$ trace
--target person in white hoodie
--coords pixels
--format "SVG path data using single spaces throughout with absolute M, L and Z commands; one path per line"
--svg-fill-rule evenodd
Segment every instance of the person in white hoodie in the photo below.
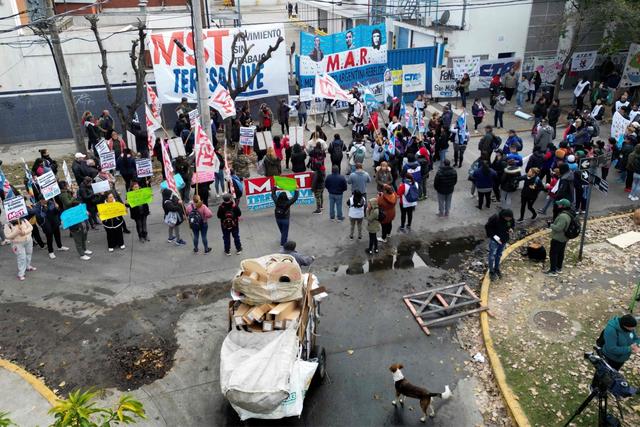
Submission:
M 34 271 L 37 269 L 31 265 L 31 263 L 33 244 L 31 235 L 33 228 L 31 224 L 25 219 L 18 219 L 4 225 L 4 231 L 6 238 L 11 242 L 13 251 L 16 255 L 17 259 L 18 270 L 17 279 L 24 282 L 26 271 Z

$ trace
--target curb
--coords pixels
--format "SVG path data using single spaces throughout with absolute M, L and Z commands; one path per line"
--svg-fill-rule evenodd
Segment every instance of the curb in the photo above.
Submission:
M 509 414 L 517 426 L 522 427 L 530 427 L 531 425 L 521 406 L 519 405 L 517 396 L 513 392 L 506 379 L 506 375 L 498 355 L 494 347 L 489 327 L 488 311 L 484 311 L 480 313 L 480 321 L 483 340 L 490 364 L 499 389 L 506 404 Z M 502 256 L 501 261 L 503 261 L 514 251 L 530 241 L 551 233 L 549 229 L 544 229 L 530 235 L 516 242 L 505 249 Z M 489 307 L 489 289 L 491 281 L 487 270 L 482 280 L 480 297 L 482 306 Z M 597 223 L 609 220 L 632 216 L 633 212 L 591 219 L 591 223 Z
M 51 389 L 45 385 L 42 381 L 19 366 L 9 361 L 0 358 L 0 368 L 3 368 L 10 372 L 17 374 L 25 381 L 31 385 L 52 407 L 56 405 L 59 399 Z

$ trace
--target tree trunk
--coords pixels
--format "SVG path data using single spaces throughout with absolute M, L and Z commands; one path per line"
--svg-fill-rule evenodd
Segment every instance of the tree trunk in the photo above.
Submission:
M 559 99 L 560 87 L 562 78 L 567 74 L 571 61 L 573 55 L 579 43 L 579 41 L 582 37 L 581 30 L 582 32 L 582 20 L 580 13 L 577 13 L 570 19 L 574 20 L 572 25 L 573 25 L 569 49 L 562 63 L 561 69 L 556 77 L 554 89 L 554 98 Z

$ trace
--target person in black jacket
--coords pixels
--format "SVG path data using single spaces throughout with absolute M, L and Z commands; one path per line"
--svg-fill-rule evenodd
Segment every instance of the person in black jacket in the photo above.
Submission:
M 292 172 L 297 173 L 306 171 L 306 162 L 307 154 L 299 144 L 294 144 L 292 148 L 291 162 L 291 166 Z
M 181 200 L 169 189 L 163 189 L 162 192 L 164 216 L 164 221 L 168 226 L 168 243 L 174 243 L 177 245 L 181 246 L 186 244 L 186 242 L 180 238 L 180 230 L 179 228 L 184 219 L 184 208 Z M 171 222 L 172 217 L 176 219 L 175 223 Z
M 99 225 L 100 223 L 98 219 L 97 205 L 99 202 L 99 196 L 94 193 L 92 186 L 92 177 L 86 176 L 79 186 L 78 194 L 80 201 L 86 205 L 89 214 L 88 219 L 91 229 L 95 229 L 96 225 Z
M 517 222 L 523 222 L 524 220 L 525 206 L 532 214 L 531 220 L 536 219 L 537 213 L 533 207 L 534 204 L 540 192 L 544 187 L 542 182 L 538 175 L 539 175 L 539 169 L 534 167 L 528 170 L 526 175 L 521 178 L 525 182 L 521 194 L 521 199 L 520 216 Z
M 545 160 L 544 161 L 544 156 L 540 148 L 541 147 L 534 147 L 531 157 L 530 156 L 525 168 L 525 172 L 529 172 L 530 169 L 535 168 L 541 169 L 544 164 Z
M 513 219 L 513 212 L 509 209 L 502 209 L 499 213 L 491 216 L 485 226 L 485 231 L 489 241 L 488 266 L 491 280 L 502 277 L 500 269 L 500 262 L 503 251 L 510 238 L 510 234 L 514 228 Z
M 499 204 L 501 201 L 501 195 L 500 186 L 504 172 L 504 171 L 507 166 L 507 164 L 503 157 L 502 153 L 500 151 L 496 151 L 494 161 L 492 162 L 490 167 L 496 172 L 496 179 L 494 180 L 494 184 L 493 189 L 496 200 Z
M 554 99 L 549 108 L 547 114 L 548 124 L 552 127 L 553 131 L 553 141 L 556 137 L 556 127 L 561 113 L 559 106 L 559 99 Z
M 130 214 L 131 218 L 135 220 L 137 233 L 139 238 L 139 241 L 143 243 L 150 241 L 148 237 L 147 224 L 147 217 L 149 216 L 150 212 L 148 204 L 144 204 L 130 208 Z M 140 189 L 140 185 L 137 181 L 133 181 L 131 185 L 131 191 L 135 191 Z
M 448 217 L 450 211 L 452 196 L 457 180 L 457 173 L 455 169 L 451 167 L 450 160 L 446 159 L 442 162 L 443 164 L 435 175 L 434 182 L 434 187 L 438 195 L 439 217 Z
M 329 193 L 330 215 L 330 220 L 335 220 L 337 215 L 337 220 L 340 221 L 344 220 L 342 209 L 343 194 L 348 188 L 346 178 L 340 174 L 340 170 L 339 165 L 332 165 L 332 173 L 325 178 L 325 187 Z
M 276 195 L 275 183 L 271 190 L 271 195 L 275 205 L 275 216 L 276 222 L 280 231 L 280 246 L 283 247 L 288 240 L 288 236 L 290 220 L 290 208 L 297 200 L 299 196 L 299 191 L 295 190 L 293 197 L 289 199 L 287 192 L 283 191 Z
M 238 255 L 242 253 L 242 246 L 239 234 L 239 219 L 241 215 L 241 211 L 237 204 L 233 200 L 231 194 L 226 193 L 222 197 L 223 201 L 220 205 L 217 212 L 217 216 L 220 220 L 223 237 L 224 247 L 224 251 L 227 256 L 230 256 L 231 236 L 233 236 L 235 248 Z
M 117 158 L 117 167 L 121 175 L 125 182 L 125 186 L 126 192 L 130 190 L 132 181 L 136 176 L 136 166 L 135 159 L 132 152 L 131 148 L 125 148 L 122 157 Z
M 559 167 L 560 176 L 558 184 L 558 188 L 555 194 L 555 199 L 558 200 L 567 199 L 573 206 L 574 202 L 575 191 L 574 188 L 574 175 L 567 164 L 563 162 Z M 553 219 L 555 220 L 560 211 L 560 210 L 554 202 L 553 209 Z

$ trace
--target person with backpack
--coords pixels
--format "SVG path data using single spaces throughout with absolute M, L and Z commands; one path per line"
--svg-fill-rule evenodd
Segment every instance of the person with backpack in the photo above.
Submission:
M 363 196 L 366 200 L 366 187 L 369 182 L 371 182 L 371 177 L 367 172 L 363 170 L 361 163 L 357 163 L 355 167 L 355 171 L 348 176 L 347 181 L 351 186 L 352 193 L 358 190 Z
M 309 155 L 309 167 L 312 171 L 316 172 L 321 171 L 325 171 L 325 165 L 326 154 L 321 142 L 317 141 L 314 147 L 311 151 Z
M 377 199 L 372 197 L 368 202 L 367 207 L 367 229 L 369 236 L 369 244 L 367 252 L 369 255 L 379 252 L 378 247 L 377 232 L 381 231 L 381 225 L 380 221 L 385 219 L 384 211 L 379 209 Z
M 357 164 L 363 165 L 366 155 L 366 148 L 362 139 L 356 139 L 348 154 L 350 169 L 351 167 L 351 173 L 355 172 Z
M 509 209 L 501 209 L 499 213 L 491 216 L 485 225 L 485 229 L 486 235 L 489 240 L 488 266 L 491 281 L 502 277 L 500 269 L 500 262 L 503 251 L 510 239 L 510 234 L 513 230 L 514 226 L 513 219 L 513 212 Z
M 383 211 L 384 215 L 380 218 L 382 236 L 377 240 L 380 242 L 387 243 L 387 236 L 391 235 L 393 221 L 395 218 L 395 207 L 398 197 L 391 185 L 384 185 L 381 192 L 379 194 L 377 199 L 379 209 Z
M 186 242 L 180 238 L 180 225 L 184 220 L 184 210 L 182 201 L 169 189 L 163 189 L 162 192 L 164 218 L 164 222 L 168 227 L 168 236 L 167 243 L 174 243 L 180 246 L 186 244 Z
M 471 177 L 472 181 L 475 185 L 478 195 L 478 203 L 477 208 L 482 210 L 484 200 L 485 208 L 490 208 L 491 204 L 491 193 L 495 182 L 497 178 L 497 173 L 492 169 L 490 167 L 487 161 L 483 160 L 473 172 Z
M 355 118 L 355 123 L 352 128 L 352 137 L 354 140 L 357 139 L 362 139 L 364 136 L 366 132 L 366 128 L 364 124 L 362 122 L 362 118 Z
M 401 226 L 399 228 L 399 232 L 410 231 L 412 222 L 413 214 L 419 198 L 420 192 L 418 184 L 411 173 L 407 173 L 402 183 L 398 188 L 397 194 L 400 198 Z
M 571 212 L 571 203 L 568 199 L 565 198 L 555 201 L 555 206 L 557 207 L 558 213 L 554 221 L 550 223 L 551 233 L 551 237 L 549 254 L 550 264 L 549 270 L 544 273 L 551 276 L 556 276 L 562 272 L 562 268 L 567 241 L 571 238 L 575 238 L 580 232 L 580 225 L 576 219 L 576 215 Z M 577 227 L 577 235 L 576 232 L 576 225 Z
M 299 196 L 299 191 L 296 189 L 291 199 L 286 191 L 280 191 L 280 193 L 276 195 L 276 186 L 274 184 L 271 190 L 272 199 L 275 205 L 275 209 L 274 211 L 276 222 L 280 232 L 280 246 L 283 247 L 288 240 L 289 227 L 290 223 L 290 208 L 297 200 Z
M 339 134 L 335 134 L 334 139 L 329 146 L 328 149 L 332 166 L 332 168 L 337 165 L 339 167 L 339 171 L 343 158 L 343 152 L 346 151 L 346 147 L 344 143 L 341 139 Z
M 493 133 L 493 127 L 488 124 L 485 128 L 485 135 L 480 139 L 479 143 L 478 148 L 481 154 L 481 158 L 490 162 L 491 154 L 499 145 L 501 141 Z
M 520 216 L 517 222 L 520 223 L 524 221 L 525 207 L 532 213 L 531 219 L 534 220 L 537 218 L 537 213 L 533 206 L 540 192 L 544 188 L 542 182 L 538 175 L 540 170 L 536 168 L 530 168 L 526 175 L 520 178 L 524 180 L 524 185 L 521 194 Z
M 324 184 L 329 194 L 329 198 L 330 208 L 329 212 L 331 220 L 343 221 L 344 220 L 342 208 L 343 193 L 348 189 L 347 182 L 344 176 L 340 175 L 340 170 L 338 165 L 332 165 L 332 173 L 326 177 Z
M 438 217 L 448 217 L 450 210 L 452 197 L 457 180 L 457 172 L 451 165 L 449 160 L 445 159 L 442 166 L 439 169 L 434 179 L 434 187 L 438 195 L 438 207 L 439 205 Z
M 602 348 L 602 353 L 607 363 L 614 369 L 618 371 L 622 368 L 623 364 L 629 359 L 632 353 L 640 354 L 640 337 L 636 334 L 637 320 L 633 314 L 626 314 L 622 316 L 615 316 L 609 320 L 596 344 Z
M 217 217 L 220 219 L 221 229 L 223 235 L 224 251 L 227 256 L 230 256 L 231 236 L 233 236 L 237 256 L 242 253 L 242 246 L 239 233 L 239 220 L 241 213 L 239 206 L 235 203 L 234 203 L 230 194 L 223 194 L 223 201 L 220 205 L 217 212 Z
M 354 190 L 352 195 L 347 202 L 347 206 L 349 207 L 350 231 L 349 239 L 354 240 L 354 232 L 356 225 L 358 230 L 358 239 L 362 239 L 362 222 L 364 217 L 365 211 L 365 199 L 360 191 Z
M 510 208 L 512 203 L 513 195 L 519 188 L 519 182 L 521 179 L 521 167 L 517 166 L 515 161 L 511 160 L 505 169 L 500 182 L 500 188 L 502 195 L 501 206 L 504 210 Z
M 200 236 L 204 247 L 204 254 L 211 252 L 211 249 L 208 245 L 207 235 L 208 229 L 208 221 L 213 215 L 209 208 L 205 205 L 203 203 L 198 194 L 194 195 L 191 203 L 186 207 L 188 222 L 193 234 L 194 253 L 198 253 L 198 247 Z

